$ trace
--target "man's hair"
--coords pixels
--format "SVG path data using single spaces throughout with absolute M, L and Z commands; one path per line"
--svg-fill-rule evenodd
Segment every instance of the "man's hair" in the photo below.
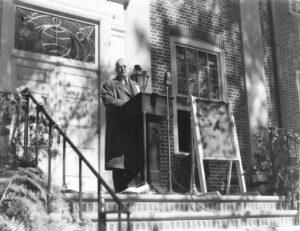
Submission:
M 121 58 L 119 58 L 116 62 L 115 66 L 116 68 L 119 64 L 119 63 L 123 61 L 126 65 L 127 67 L 128 64 L 126 60 L 127 59 Z

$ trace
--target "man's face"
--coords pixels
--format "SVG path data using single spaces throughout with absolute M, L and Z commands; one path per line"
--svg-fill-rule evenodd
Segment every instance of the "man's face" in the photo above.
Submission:
M 121 77 L 125 77 L 126 78 L 128 74 L 128 70 L 126 61 L 122 59 L 121 59 L 117 61 L 116 66 L 116 70 L 115 68 L 117 75 L 117 76 Z

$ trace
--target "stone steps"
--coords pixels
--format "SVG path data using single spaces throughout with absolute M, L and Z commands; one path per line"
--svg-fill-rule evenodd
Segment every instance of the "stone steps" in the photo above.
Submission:
M 186 230 L 190 231 L 199 230 L 247 230 L 252 231 L 279 230 L 295 230 L 300 231 L 300 226 L 295 226 L 298 218 L 298 210 L 286 210 L 286 203 L 282 198 L 275 196 L 252 196 L 246 195 L 224 196 L 217 194 L 196 196 L 186 195 L 126 195 L 120 194 L 119 197 L 123 203 L 125 203 L 131 212 L 130 217 L 131 231 L 157 231 L 177 231 Z M 90 222 L 86 227 L 86 231 L 96 231 L 97 223 L 97 210 L 96 195 L 87 194 L 83 196 L 83 204 L 84 218 Z M 111 211 L 116 211 L 117 206 L 108 195 L 102 195 L 106 203 L 105 210 L 113 213 L 106 213 L 107 227 L 107 231 L 118 231 L 118 219 L 117 214 Z M 126 216 L 124 213 L 121 217 L 122 223 L 122 231 L 125 231 L 127 226 Z M 69 200 L 78 200 L 78 194 L 68 195 Z

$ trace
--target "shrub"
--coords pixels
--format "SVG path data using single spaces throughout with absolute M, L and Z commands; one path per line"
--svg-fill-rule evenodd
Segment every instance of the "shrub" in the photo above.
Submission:
M 287 130 L 275 127 L 271 127 L 269 128 L 259 129 L 255 131 L 254 135 L 256 139 L 256 145 L 257 151 L 255 154 L 255 161 L 254 170 L 257 173 L 262 173 L 267 178 L 268 186 L 268 191 L 265 193 L 274 194 L 285 196 L 288 201 L 294 201 L 299 187 L 299 172 L 300 164 L 298 154 L 299 156 L 299 144 L 300 138 L 299 134 L 291 130 Z

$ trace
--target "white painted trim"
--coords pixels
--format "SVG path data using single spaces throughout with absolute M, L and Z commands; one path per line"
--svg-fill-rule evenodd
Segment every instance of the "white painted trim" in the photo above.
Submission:
M 108 14 L 106 4 L 103 4 L 103 8 L 101 8 L 99 4 L 99 10 L 94 8 L 86 7 L 83 6 L 85 5 L 79 4 L 77 8 L 74 4 L 73 6 L 67 4 L 59 3 L 54 2 L 47 0 L 14 0 L 14 3 L 17 5 L 31 7 L 38 7 L 39 10 L 43 10 L 46 12 L 52 11 L 80 17 L 81 18 L 83 18 L 95 21 L 99 21 L 103 19 L 103 17 L 107 16 Z
M 173 104 L 173 124 L 174 144 L 174 148 L 175 154 L 182 155 L 188 155 L 189 153 L 184 152 L 180 152 L 179 147 L 178 141 L 179 137 L 178 131 L 177 114 L 177 109 L 182 107 L 177 106 L 177 83 L 176 72 L 177 74 L 176 67 L 176 44 L 180 44 L 189 46 L 194 47 L 197 49 L 205 50 L 209 52 L 217 53 L 219 56 L 219 67 L 220 69 L 219 80 L 221 84 L 220 90 L 221 92 L 221 100 L 227 100 L 228 96 L 227 95 L 226 69 L 225 62 L 225 51 L 222 49 L 209 43 L 194 39 L 190 39 L 185 37 L 171 36 L 170 39 L 170 43 L 171 65 L 171 76 L 173 76 L 172 89 L 172 96 L 174 97 Z
M 73 60 L 60 57 L 53 56 L 36 53 L 25 51 L 14 49 L 12 51 L 12 58 L 14 58 L 23 59 L 25 63 L 27 59 L 28 60 L 45 63 L 53 64 L 59 66 L 65 66 L 72 67 L 80 69 L 95 71 L 99 70 L 98 69 L 98 64 L 96 63 L 87 63 L 80 61 Z

